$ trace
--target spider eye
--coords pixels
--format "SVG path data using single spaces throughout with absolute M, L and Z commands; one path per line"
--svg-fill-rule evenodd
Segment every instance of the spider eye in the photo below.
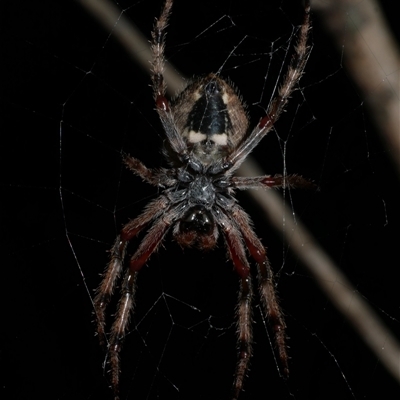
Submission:
M 185 215 L 182 219 L 180 223 L 180 227 L 181 231 L 185 233 L 194 231 L 199 234 L 206 235 L 211 235 L 214 229 L 214 220 L 211 214 L 207 209 L 202 206 L 195 206 L 190 209 Z
M 205 86 L 205 90 L 208 95 L 212 95 L 216 93 L 220 92 L 220 89 L 216 81 L 212 80 Z

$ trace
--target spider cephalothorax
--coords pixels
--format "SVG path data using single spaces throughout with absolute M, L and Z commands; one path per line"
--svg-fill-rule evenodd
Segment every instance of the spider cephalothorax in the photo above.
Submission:
M 307 44 L 310 25 L 309 15 L 310 11 L 309 1 L 306 0 L 304 19 L 299 32 L 294 54 L 282 83 L 267 109 L 267 113 L 252 130 L 248 130 L 249 124 L 245 108 L 238 95 L 231 85 L 217 74 L 210 74 L 204 77 L 195 79 L 171 102 L 165 98 L 166 86 L 163 75 L 165 30 L 174 0 L 167 0 L 152 33 L 152 46 L 153 56 L 152 83 L 156 108 L 165 132 L 166 142 L 164 153 L 171 167 L 154 170 L 150 169 L 134 157 L 125 157 L 125 163 L 133 172 L 147 182 L 161 189 L 161 194 L 147 205 L 143 213 L 125 225 L 111 250 L 111 258 L 94 301 L 98 332 L 101 343 L 107 343 L 105 331 L 105 311 L 119 276 L 124 268 L 127 244 L 145 228 L 149 228 L 125 270 L 121 296 L 108 344 L 112 386 L 115 400 L 119 398 L 119 354 L 134 304 L 137 274 L 152 254 L 159 247 L 168 231 L 172 229 L 173 236 L 181 246 L 194 246 L 202 250 L 214 248 L 220 233 L 223 237 L 230 257 L 240 280 L 238 311 L 238 359 L 233 390 L 233 399 L 237 399 L 242 389 L 252 350 L 251 308 L 252 290 L 250 267 L 246 254 L 246 248 L 257 265 L 260 297 L 267 317 L 275 336 L 275 341 L 283 375 L 288 376 L 288 360 L 285 329 L 285 323 L 275 290 L 273 275 L 264 247 L 254 232 L 248 215 L 238 204 L 234 197 L 235 190 L 260 189 L 289 186 L 305 186 L 308 182 L 298 176 L 263 176 L 247 178 L 233 176 L 236 170 L 260 141 L 272 128 L 284 109 L 291 94 L 300 80 L 309 52 Z

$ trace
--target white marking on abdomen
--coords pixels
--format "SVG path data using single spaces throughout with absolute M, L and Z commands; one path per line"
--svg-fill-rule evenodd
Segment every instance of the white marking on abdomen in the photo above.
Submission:
M 210 139 L 216 144 L 219 145 L 223 145 L 223 146 L 227 145 L 227 143 L 228 137 L 226 133 L 222 133 L 220 134 L 216 134 L 212 135 Z
M 188 138 L 190 143 L 198 143 L 206 139 L 207 137 L 207 135 L 200 132 L 196 132 L 192 130 L 192 131 L 189 132 L 189 136 Z

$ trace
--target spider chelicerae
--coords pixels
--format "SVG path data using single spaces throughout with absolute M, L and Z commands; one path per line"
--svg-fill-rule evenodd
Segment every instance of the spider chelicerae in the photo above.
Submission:
M 273 273 L 263 245 L 254 232 L 248 215 L 237 202 L 234 196 L 236 190 L 307 186 L 309 182 L 297 175 L 279 176 L 238 177 L 233 174 L 266 134 L 274 127 L 302 76 L 309 53 L 308 40 L 310 28 L 310 0 L 305 1 L 303 22 L 299 30 L 294 52 L 286 74 L 265 115 L 253 129 L 249 131 L 249 123 L 245 109 L 235 89 L 218 75 L 212 73 L 204 77 L 193 79 L 179 95 L 170 102 L 166 97 L 166 83 L 163 75 L 165 35 L 173 0 L 166 0 L 160 16 L 156 21 L 152 34 L 152 88 L 157 111 L 165 132 L 166 143 L 164 153 L 170 168 L 150 169 L 136 158 L 126 157 L 125 162 L 132 172 L 150 184 L 161 189 L 161 194 L 154 200 L 150 202 L 142 213 L 123 227 L 111 250 L 111 257 L 94 301 L 94 307 L 97 320 L 97 330 L 101 344 L 105 345 L 107 341 L 105 330 L 106 309 L 125 263 L 127 244 L 144 229 L 148 230 L 124 272 L 120 299 L 108 342 L 109 361 L 111 370 L 111 382 L 115 400 L 119 399 L 120 353 L 130 317 L 134 310 L 137 275 L 149 258 L 159 247 L 170 229 L 175 240 L 182 246 L 196 246 L 201 250 L 212 249 L 216 245 L 219 234 L 223 236 L 229 256 L 239 277 L 240 285 L 237 311 L 238 323 L 238 360 L 235 373 L 232 398 L 237 399 L 242 389 L 252 352 L 252 314 L 251 303 L 253 292 L 250 275 L 250 266 L 246 254 L 246 249 L 257 265 L 259 289 L 262 304 L 275 338 L 276 349 L 283 376 L 288 376 L 288 357 L 285 332 L 286 326 L 275 288 Z

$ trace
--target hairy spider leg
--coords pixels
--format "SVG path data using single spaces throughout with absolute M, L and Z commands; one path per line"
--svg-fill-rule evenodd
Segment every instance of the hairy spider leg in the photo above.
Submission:
M 105 331 L 105 313 L 107 306 L 109 303 L 116 283 L 120 275 L 126 250 L 126 242 L 122 242 L 119 235 L 118 236 L 111 250 L 111 257 L 104 274 L 103 275 L 101 283 L 97 290 L 97 294 L 94 300 L 94 310 L 96 315 L 97 329 L 100 345 L 105 348 L 107 341 Z
M 299 175 L 294 174 L 292 175 L 280 175 L 270 176 L 270 175 L 251 177 L 232 177 L 232 182 L 235 188 L 241 190 L 256 189 L 279 188 L 287 189 L 288 188 L 300 188 L 307 189 L 316 188 L 315 183 L 306 179 Z
M 295 52 L 290 62 L 288 70 L 278 90 L 278 93 L 270 103 L 267 109 L 266 115 L 262 118 L 258 124 L 244 142 L 239 145 L 227 158 L 226 162 L 230 165 L 229 172 L 236 171 L 245 159 L 259 143 L 266 134 L 273 128 L 286 106 L 291 95 L 295 89 L 303 73 L 311 48 L 307 45 L 309 36 L 310 26 L 310 4 L 309 0 L 305 0 L 304 17 L 300 30 L 298 39 L 295 48 Z
M 165 97 L 167 86 L 164 77 L 164 63 L 165 37 L 166 33 L 165 30 L 168 24 L 168 20 L 170 15 L 173 2 L 172 0 L 166 0 L 162 11 L 159 18 L 156 19 L 152 34 L 152 43 L 151 47 L 153 55 L 152 67 L 153 66 L 151 79 L 152 77 L 153 96 L 158 108 L 168 108 L 168 105 L 163 106 L 162 104 Z
M 151 47 L 153 55 L 152 68 L 151 75 L 153 91 L 153 96 L 156 104 L 156 108 L 164 128 L 165 133 L 172 150 L 178 157 L 182 161 L 190 159 L 186 144 L 182 136 L 177 131 L 174 124 L 173 116 L 169 107 L 169 103 L 165 96 L 167 85 L 164 78 L 164 67 L 165 61 L 164 56 L 166 29 L 171 11 L 173 0 L 166 0 L 160 16 L 156 21 L 152 33 L 152 43 Z
M 235 378 L 233 386 L 233 400 L 236 400 L 242 390 L 252 353 L 252 308 L 251 304 L 252 298 L 252 286 L 250 272 L 250 266 L 247 260 L 243 243 L 243 239 L 239 230 L 229 219 L 223 212 L 216 213 L 218 224 L 223 232 L 229 255 L 237 273 L 240 277 L 240 287 L 238 299 L 237 314 L 238 318 L 237 322 L 238 358 L 235 374 Z
M 133 313 L 135 304 L 134 301 L 135 297 L 136 285 L 135 285 L 137 274 L 149 258 L 153 252 L 155 252 L 162 242 L 172 222 L 172 217 L 176 213 L 170 210 L 165 217 L 159 217 L 143 239 L 139 247 L 130 260 L 129 268 L 126 272 L 122 288 L 122 295 L 118 304 L 116 318 L 112 326 L 109 347 L 109 352 L 111 371 L 111 383 L 113 388 L 115 400 L 119 399 L 119 389 L 120 359 L 119 354 L 122 347 L 123 341 L 130 318 Z
M 238 299 L 237 313 L 238 317 L 237 324 L 238 346 L 238 360 L 236 368 L 234 384 L 233 385 L 233 400 L 236 400 L 239 396 L 242 390 L 245 377 L 248 370 L 250 361 L 252 354 L 252 343 L 253 339 L 252 330 L 252 298 L 253 294 L 251 278 L 250 275 L 246 278 L 242 277 L 240 281 L 241 283 Z
M 286 326 L 276 293 L 273 275 L 264 247 L 252 229 L 248 215 L 238 205 L 234 205 L 231 211 L 234 216 L 231 223 L 227 215 L 219 213 L 218 222 L 224 233 L 230 257 L 241 280 L 241 286 L 237 311 L 238 315 L 238 361 L 233 388 L 233 400 L 237 399 L 243 387 L 243 382 L 247 372 L 252 352 L 252 325 L 251 300 L 252 294 L 250 272 L 250 267 L 245 255 L 243 239 L 253 259 L 257 262 L 258 268 L 259 291 L 266 316 L 274 334 L 279 360 L 281 364 L 283 376 L 287 377 L 289 373 L 286 339 Z
M 148 168 L 139 160 L 133 157 L 129 156 L 125 156 L 124 159 L 125 164 L 133 173 L 141 178 L 148 183 L 154 186 L 159 186 L 160 183 L 154 170 Z
M 177 205 L 167 208 L 168 200 L 165 196 L 160 196 L 146 208 L 142 214 L 123 228 L 121 234 L 121 241 L 126 245 L 133 237 L 137 235 L 139 228 L 143 228 L 144 222 L 148 223 L 153 219 L 155 219 L 154 223 L 144 237 L 136 251 L 130 259 L 129 268 L 126 272 L 122 289 L 122 294 L 117 309 L 116 318 L 111 329 L 111 335 L 109 345 L 109 352 L 111 371 L 111 382 L 114 393 L 114 400 L 119 400 L 119 388 L 120 360 L 119 356 L 125 336 L 130 317 L 133 313 L 134 309 L 135 289 L 136 276 L 140 270 L 150 257 L 159 247 L 163 241 L 165 236 L 172 224 L 186 212 L 186 208 L 184 204 Z M 154 214 L 152 219 L 149 214 Z
M 124 226 L 120 234 L 117 238 L 111 250 L 111 257 L 94 300 L 94 306 L 97 322 L 97 331 L 101 345 L 105 346 L 107 341 L 105 333 L 105 312 L 109 303 L 117 281 L 120 275 L 122 269 L 125 256 L 127 243 L 132 239 L 139 234 L 141 230 L 153 220 L 157 218 L 163 213 L 167 206 L 168 202 L 165 196 L 160 196 L 148 205 L 142 214 Z
M 125 331 L 130 319 L 130 317 L 133 312 L 135 304 L 136 282 L 138 271 L 128 269 L 125 274 L 124 281 L 122 287 L 122 294 L 117 307 L 117 316 L 111 328 L 111 335 L 109 345 L 109 359 L 111 370 L 111 383 L 114 395 L 114 400 L 119 400 L 119 387 L 120 365 L 120 359 L 119 354 L 122 347 Z
M 234 219 L 239 226 L 250 254 L 256 262 L 258 266 L 258 272 L 259 290 L 265 313 L 267 317 L 269 325 L 273 331 L 275 339 L 275 343 L 281 367 L 281 372 L 285 378 L 289 376 L 288 357 L 286 339 L 286 325 L 284 319 L 283 313 L 279 304 L 279 300 L 276 291 L 272 270 L 266 254 L 266 250 L 259 239 L 254 232 L 251 226 L 250 221 L 248 216 L 240 206 L 236 204 L 232 211 Z

